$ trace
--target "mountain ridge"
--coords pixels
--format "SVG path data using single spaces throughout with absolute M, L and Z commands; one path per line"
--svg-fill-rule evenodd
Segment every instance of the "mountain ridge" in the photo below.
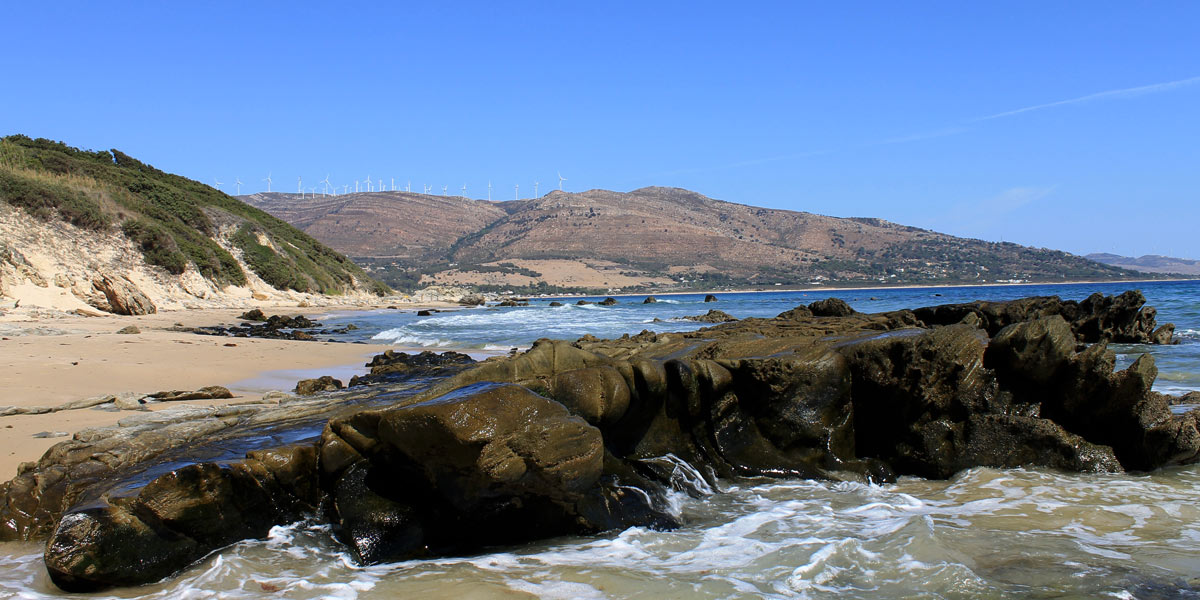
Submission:
M 376 192 L 302 199 L 295 194 L 278 194 L 268 203 L 260 193 L 246 200 L 293 223 L 352 256 L 394 285 L 426 282 L 537 288 L 586 288 L 757 285 L 825 283 L 942 284 L 1132 278 L 1138 274 L 1055 250 L 968 239 L 869 217 L 846 218 L 727 202 L 685 189 L 653 186 L 624 192 L 597 189 L 574 193 L 556 190 L 539 197 L 500 202 L 399 192 Z M 333 211 L 320 207 L 335 201 L 373 226 L 357 231 Z M 543 273 L 539 269 L 563 270 L 568 262 L 578 266 L 572 277 Z M 415 219 L 392 219 L 392 215 L 417 215 L 438 227 L 420 226 Z M 425 234 L 420 247 L 405 240 L 416 238 L 418 228 Z M 438 214 L 421 213 L 427 207 Z

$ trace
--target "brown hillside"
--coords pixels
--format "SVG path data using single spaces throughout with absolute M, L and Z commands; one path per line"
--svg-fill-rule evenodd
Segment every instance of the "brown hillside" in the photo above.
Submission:
M 582 281 L 595 281 L 601 286 L 658 286 L 666 280 L 688 285 L 754 284 L 850 281 L 893 283 L 962 283 L 1019 280 L 1128 279 L 1133 273 L 1058 251 L 966 239 L 871 218 L 840 218 L 724 202 L 678 188 L 649 187 L 626 193 L 598 190 L 576 193 L 553 192 L 536 199 L 495 203 L 458 198 L 395 192 L 370 193 L 300 200 L 293 194 L 258 194 L 246 200 L 290 222 L 351 257 L 391 257 L 374 263 L 372 269 L 406 273 L 403 279 L 391 279 L 394 286 L 417 280 L 480 285 L 530 285 L 534 280 L 565 287 L 587 287 Z M 559 277 L 544 273 L 546 264 L 558 269 L 565 260 L 576 264 L 575 273 Z
M 263 193 L 240 197 L 246 202 L 285 220 L 314 237 L 348 255 L 358 257 L 395 257 L 400 259 L 421 260 L 434 256 L 442 258 L 451 245 L 460 237 L 478 231 L 506 214 L 496 204 L 459 197 L 447 197 L 394 191 L 299 198 L 299 194 Z

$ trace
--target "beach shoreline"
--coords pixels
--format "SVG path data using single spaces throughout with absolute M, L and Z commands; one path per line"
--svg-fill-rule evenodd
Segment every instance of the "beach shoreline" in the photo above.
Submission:
M 151 411 L 183 405 L 208 406 L 253 402 L 272 389 L 290 391 L 299 379 L 333 373 L 363 372 L 371 356 L 398 347 L 387 344 L 302 341 L 198 335 L 185 328 L 237 324 L 244 309 L 185 309 L 140 316 L 84 316 L 32 308 L 5 311 L 0 317 L 0 351 L 4 368 L 0 370 L 0 388 L 6 392 L 0 403 L 0 411 L 7 407 L 52 407 L 97 396 L 127 392 L 146 394 L 171 390 L 194 390 L 207 386 L 225 386 L 234 394 L 234 398 L 146 404 L 144 408 Z M 113 425 L 135 412 L 112 409 L 112 404 L 102 408 L 86 408 L 35 414 L 18 414 L 0 417 L 0 481 L 13 477 L 20 463 L 37 460 L 50 447 L 87 428 Z M 384 309 L 388 304 L 368 306 L 262 306 L 267 314 L 303 315 L 319 320 L 324 315 Z M 448 303 L 404 304 L 403 311 L 456 306 Z M 133 325 L 140 333 L 119 335 L 118 331 Z

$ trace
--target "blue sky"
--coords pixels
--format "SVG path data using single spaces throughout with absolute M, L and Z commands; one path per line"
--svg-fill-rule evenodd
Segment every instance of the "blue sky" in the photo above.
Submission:
M 23 133 L 89 148 L 118 148 L 157 167 L 207 182 L 243 180 L 242 193 L 261 190 L 270 171 L 276 190 L 295 191 L 297 176 L 310 188 L 327 175 L 338 186 L 371 177 L 422 186 L 485 198 L 489 179 L 496 200 L 554 188 L 560 170 L 570 191 L 675 185 L 734 202 L 844 216 L 873 216 L 959 235 L 1085 252 L 1159 253 L 1200 259 L 1200 71 L 1200 2 L 1156 3 L 623 3 L 328 3 L 10 3 L 5 8 L 0 134 Z

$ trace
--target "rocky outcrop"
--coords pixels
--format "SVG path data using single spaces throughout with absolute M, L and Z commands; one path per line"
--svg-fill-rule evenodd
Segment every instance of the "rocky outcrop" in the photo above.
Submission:
M 89 488 L 57 487 L 46 476 L 65 463 L 44 459 L 7 488 L 5 511 L 43 527 L 65 508 L 47 547 L 47 565 L 58 585 L 77 590 L 157 579 L 238 536 L 263 535 L 265 520 L 289 518 L 288 507 L 311 505 L 315 494 L 343 542 L 362 563 L 475 551 L 482 546 L 521 542 L 537 536 L 580 534 L 634 525 L 667 528 L 678 524 L 664 493 L 668 488 L 702 489 L 702 477 L 793 477 L 889 481 L 902 474 L 945 478 L 964 468 L 1038 466 L 1084 472 L 1140 471 L 1197 461 L 1200 451 L 1196 413 L 1172 415 L 1165 398 L 1149 390 L 1157 371 L 1148 355 L 1119 373 L 1104 341 L 1081 347 L 1079 339 L 1108 332 L 1155 331 L 1152 312 L 1117 301 L 1093 301 L 1088 311 L 1039 299 L 1011 307 L 943 308 L 873 314 L 847 313 L 835 302 L 816 303 L 767 319 L 746 319 L 687 333 L 641 333 L 615 340 L 538 341 L 525 353 L 464 367 L 453 357 L 384 355 L 375 366 L 400 373 L 444 366 L 443 377 L 422 391 L 393 396 L 387 406 L 335 415 L 308 448 L 316 458 L 293 461 L 317 483 L 300 491 L 245 472 L 261 473 L 255 461 L 199 463 L 133 486 L 109 474 Z M 140 580 L 118 564 L 134 558 L 114 550 L 131 542 L 146 547 Z M 248 521 L 241 509 L 266 498 L 284 507 Z M 50 490 L 74 489 L 74 501 L 48 502 L 41 485 Z M 95 450 L 73 439 L 72 469 Z M 134 489 L 134 500 L 106 498 L 104 489 Z M 696 474 L 690 487 L 675 479 L 681 469 Z M 918 315 L 952 319 L 929 327 Z M 377 398 L 390 392 L 384 383 L 368 389 Z M 43 517 L 26 517 L 40 505 Z
M 1062 300 L 1056 296 L 1027 298 L 1005 302 L 993 302 L 979 301 L 965 304 L 947 305 L 917 309 L 913 312 L 924 323 L 930 325 L 945 325 L 962 322 L 966 318 L 977 318 L 981 327 L 993 336 L 1008 325 L 1047 316 L 1059 315 L 1069 323 L 1076 340 L 1090 344 L 1102 341 L 1121 343 L 1171 343 L 1175 326 L 1168 324 L 1158 328 L 1154 323 L 1158 312 L 1152 307 L 1145 307 L 1145 298 L 1140 291 L 1132 290 L 1116 296 L 1106 296 L 1096 293 L 1081 301 Z
M 612 306 L 618 304 L 618 301 L 612 297 L 608 297 L 598 303 L 599 305 L 604 306 Z
M 703 315 L 691 316 L 687 316 L 680 318 L 683 320 L 707 323 L 724 323 L 738 321 L 736 318 L 723 311 L 712 309 Z
M 99 274 L 93 282 L 93 286 L 98 292 L 102 293 L 107 301 L 107 305 L 98 305 L 97 308 L 121 315 L 143 315 L 156 313 L 157 309 L 153 302 L 130 281 L 126 278 L 110 274 Z
M 352 323 L 338 329 L 319 329 L 321 324 L 304 316 L 275 315 L 267 316 L 258 308 L 243 313 L 240 318 L 248 320 L 237 326 L 226 327 L 217 326 L 190 328 L 186 331 L 207 335 L 293 340 L 294 341 L 315 341 L 319 335 L 343 334 L 358 328 Z
M 643 304 L 647 304 L 658 303 L 658 299 L 653 296 L 649 296 L 644 299 Z

